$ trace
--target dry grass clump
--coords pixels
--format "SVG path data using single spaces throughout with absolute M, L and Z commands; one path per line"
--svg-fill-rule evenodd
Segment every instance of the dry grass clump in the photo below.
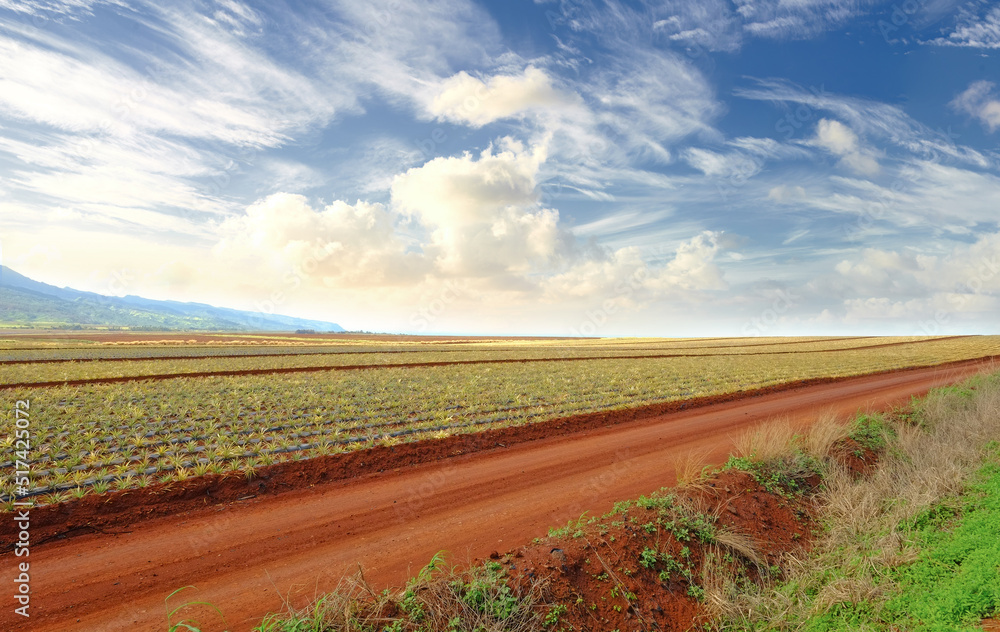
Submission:
M 712 450 L 706 448 L 701 450 L 692 450 L 677 458 L 674 462 L 674 466 L 677 488 L 702 488 L 712 469 L 708 462 Z
M 877 468 L 868 476 L 858 478 L 827 456 L 839 433 L 826 426 L 817 428 L 817 437 L 787 439 L 785 451 L 806 447 L 812 455 L 824 454 L 824 489 L 819 495 L 819 516 L 827 531 L 815 541 L 812 551 L 785 559 L 786 580 L 780 587 L 768 586 L 735 590 L 722 574 L 705 587 L 719 630 L 794 630 L 800 623 L 838 603 L 870 604 L 876 611 L 894 589 L 884 571 L 912 561 L 912 553 L 905 545 L 910 539 L 908 524 L 921 512 L 962 491 L 968 478 L 982 465 L 988 442 L 1000 439 L 1000 374 L 974 378 L 960 386 L 936 390 L 914 405 L 914 411 L 894 423 L 865 416 L 853 428 L 861 443 L 883 441 L 886 448 Z M 787 431 L 780 429 L 763 431 L 741 444 L 741 449 L 781 459 L 777 444 Z
M 482 632 L 531 632 L 543 629 L 546 617 L 551 609 L 544 580 L 512 585 L 499 564 L 476 565 L 465 571 L 445 566 L 442 555 L 438 554 L 399 594 L 393 594 L 388 591 L 377 593 L 370 588 L 360 570 L 355 576 L 342 579 L 338 587 L 307 607 L 268 617 L 254 632 L 369 632 L 376 630 L 389 632 L 444 631 L 476 630 Z
M 786 419 L 781 419 L 759 426 L 747 431 L 735 439 L 735 455 L 766 463 L 787 460 L 792 452 L 798 451 L 817 459 L 828 458 L 832 445 L 848 436 L 849 428 L 834 416 L 829 414 L 821 417 L 804 431 L 798 430 Z

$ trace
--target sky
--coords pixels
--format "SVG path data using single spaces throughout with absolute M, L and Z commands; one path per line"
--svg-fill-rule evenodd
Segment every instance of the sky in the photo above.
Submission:
M 106 294 L 189 301 L 332 321 L 350 330 L 419 333 L 615 336 L 734 336 L 1000 333 L 1000 3 L 977 0 L 394 0 L 258 1 L 0 0 L 0 244 L 3 264 L 35 280 Z

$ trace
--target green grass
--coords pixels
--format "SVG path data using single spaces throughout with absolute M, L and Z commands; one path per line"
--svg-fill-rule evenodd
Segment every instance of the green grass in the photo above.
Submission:
M 960 629 L 975 629 L 982 618 L 996 614 L 1000 608 L 1000 454 L 996 454 L 994 462 L 985 466 L 978 474 L 979 479 L 957 502 L 941 504 L 919 516 L 915 523 L 917 545 L 921 550 L 920 560 L 898 572 L 902 594 L 888 603 L 886 610 L 909 629 L 930 631 Z
M 1000 609 L 1000 465 L 1000 454 L 996 454 L 993 461 L 982 468 L 966 493 L 938 504 L 924 511 L 904 527 L 912 530 L 913 543 L 910 550 L 918 557 L 913 563 L 887 570 L 886 585 L 895 595 L 880 608 L 875 602 L 837 603 L 827 611 L 804 622 L 803 629 L 809 632 L 834 632 L 860 630 L 890 630 L 903 629 L 917 632 L 978 631 L 981 619 L 997 614 Z

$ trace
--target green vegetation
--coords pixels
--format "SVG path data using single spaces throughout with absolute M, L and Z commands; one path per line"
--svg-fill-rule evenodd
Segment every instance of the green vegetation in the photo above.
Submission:
M 132 307 L 113 297 L 97 297 L 68 300 L 17 288 L 0 287 L 0 325 L 21 327 L 26 325 L 49 328 L 63 328 L 80 325 L 97 326 L 141 327 L 146 329 L 195 331 L 216 330 L 247 330 L 248 326 L 220 318 L 193 315 L 185 316 Z
M 285 614 L 268 616 L 254 632 L 439 632 L 526 632 L 554 628 L 565 611 L 565 606 L 547 604 L 542 582 L 529 583 L 526 587 L 513 587 L 503 566 L 491 561 L 462 572 L 446 565 L 442 554 L 438 553 L 406 586 L 402 592 L 394 595 L 387 591 L 376 593 L 366 584 L 361 576 L 345 579 L 339 589 L 319 599 L 308 607 Z
M 799 630 L 815 632 L 916 630 L 934 632 L 977 629 L 982 618 L 1000 615 L 1000 452 L 1000 374 L 980 376 L 955 387 L 936 390 L 906 411 L 890 416 L 867 415 L 859 417 L 850 428 L 850 437 L 865 448 L 883 450 L 877 470 L 860 478 L 840 467 L 826 467 L 823 490 L 817 499 L 823 528 L 810 553 L 793 556 L 786 561 L 785 581 L 777 585 L 746 585 L 718 573 L 707 598 L 718 617 L 714 626 L 720 630 Z

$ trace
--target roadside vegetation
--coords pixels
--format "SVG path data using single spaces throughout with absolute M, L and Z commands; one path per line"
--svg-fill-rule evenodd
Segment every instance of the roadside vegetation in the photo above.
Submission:
M 880 451 L 879 466 L 869 476 L 855 477 L 834 462 L 826 468 L 824 489 L 817 499 L 822 531 L 809 552 L 789 556 L 784 564 L 788 572 L 782 583 L 745 589 L 720 576 L 709 592 L 708 607 L 719 616 L 717 627 L 722 630 L 976 630 L 984 617 L 995 616 L 1000 608 L 1000 429 L 1000 373 L 932 392 L 927 398 L 914 402 L 911 411 L 868 423 L 859 441 Z

